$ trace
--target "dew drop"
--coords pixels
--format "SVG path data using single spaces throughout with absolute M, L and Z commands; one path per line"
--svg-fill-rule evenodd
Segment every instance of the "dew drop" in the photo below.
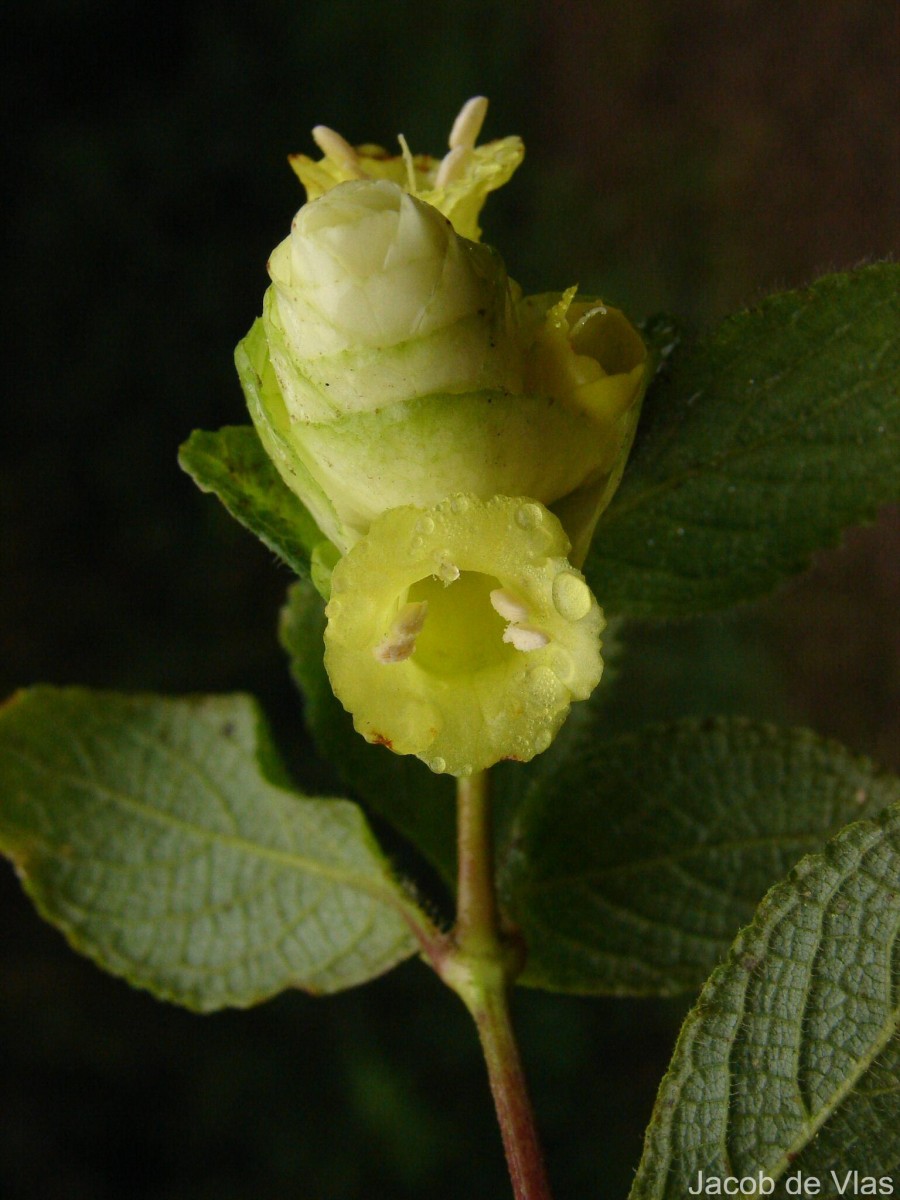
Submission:
M 467 498 L 461 495 L 453 497 L 450 503 L 451 511 L 458 515 L 466 512 L 469 507 L 469 502 Z
M 460 575 L 460 570 L 458 566 L 452 562 L 449 550 L 445 550 L 435 556 L 434 563 L 434 575 L 443 583 L 445 587 L 456 581 Z
M 417 521 L 415 528 L 416 532 L 427 536 L 433 532 L 435 527 L 434 520 L 429 516 L 424 516 Z
M 580 621 L 591 609 L 591 595 L 589 587 L 578 575 L 570 571 L 561 571 L 554 579 L 552 587 L 552 600 L 561 617 L 571 622 Z
M 556 702 L 562 687 L 558 678 L 551 668 L 547 666 L 540 666 L 531 670 L 526 678 L 527 703 L 530 708 L 550 710 L 556 706 Z
M 428 765 L 433 772 L 440 774 L 445 772 L 447 767 L 446 760 L 441 757 L 436 757 L 429 762 Z
M 531 503 L 527 503 L 520 506 L 515 515 L 516 522 L 523 529 L 529 530 L 537 528 L 542 523 L 543 517 L 542 510 L 538 505 Z
M 423 549 L 424 542 L 422 537 L 416 537 L 411 540 L 409 551 L 411 555 L 416 555 Z

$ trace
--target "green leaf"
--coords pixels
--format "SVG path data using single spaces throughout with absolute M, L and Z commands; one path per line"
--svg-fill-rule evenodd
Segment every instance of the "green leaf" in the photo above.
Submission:
M 726 964 L 715 971 L 685 1023 L 669 1070 L 661 1086 L 630 1200 L 683 1200 L 701 1170 L 708 1177 L 764 1175 L 775 1182 L 774 1197 L 785 1197 L 788 1178 L 814 1176 L 822 1182 L 821 1196 L 884 1194 L 853 1179 L 840 1191 L 849 1171 L 895 1183 L 900 1162 L 900 1008 L 898 1004 L 898 929 L 900 925 L 900 806 L 894 805 L 879 823 L 857 822 L 837 836 L 823 854 L 808 857 L 764 899 L 752 924 L 739 935 Z
M 348 801 L 305 798 L 290 789 L 255 702 L 245 697 L 166 699 L 40 688 L 18 694 L 0 712 L 0 848 L 11 858 L 41 914 L 63 931 L 72 945 L 110 971 L 164 998 L 200 1011 L 251 1005 L 289 987 L 328 993 L 366 981 L 412 954 L 417 946 L 409 929 L 421 915 L 392 877 L 359 809 Z
M 320 597 L 305 580 L 291 586 L 281 618 L 280 637 L 290 661 L 292 674 L 305 700 L 304 716 L 321 755 L 334 764 L 344 784 L 407 837 L 450 883 L 455 872 L 455 781 L 447 775 L 436 776 L 416 757 L 395 755 L 385 747 L 372 745 L 354 730 L 352 719 L 334 695 L 323 663 L 324 606 Z
M 530 950 L 523 983 L 552 990 L 602 994 L 672 994 L 698 986 L 726 952 L 738 928 L 749 920 L 760 898 L 804 854 L 820 848 L 825 839 L 851 820 L 875 813 L 900 797 L 900 781 L 815 735 L 732 718 L 700 722 L 687 720 L 603 742 L 591 737 L 558 770 L 538 781 L 513 823 L 508 853 L 500 863 L 500 883 L 507 912 L 522 931 Z
M 871 519 L 880 505 L 900 497 L 900 265 L 880 264 L 821 279 L 809 289 L 775 295 L 756 308 L 728 318 L 716 331 L 691 345 L 677 346 L 647 396 L 636 445 L 620 489 L 598 525 L 585 571 L 606 610 L 636 616 L 672 617 L 714 609 L 763 594 L 807 565 L 813 552 L 835 543 L 844 527 Z
M 326 540 L 306 508 L 284 483 L 262 446 L 253 426 L 225 427 L 217 432 L 194 431 L 179 450 L 179 463 L 203 492 L 215 494 L 232 516 L 254 534 L 298 575 L 307 576 L 312 551 Z

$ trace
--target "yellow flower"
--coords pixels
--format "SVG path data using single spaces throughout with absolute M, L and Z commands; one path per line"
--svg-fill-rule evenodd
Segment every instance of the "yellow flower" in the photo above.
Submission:
M 306 189 L 308 201 L 312 201 L 340 183 L 358 179 L 389 180 L 439 211 L 450 220 L 458 234 L 473 241 L 479 240 L 481 232 L 477 222 L 487 195 L 505 184 L 522 161 L 525 150 L 520 138 L 513 136 L 476 146 L 489 102 L 483 97 L 474 97 L 465 104 L 454 122 L 449 139 L 449 152 L 441 159 L 411 154 L 404 138 L 400 138 L 402 155 L 392 156 L 379 146 L 368 144 L 354 148 L 339 134 L 324 125 L 313 129 L 313 138 L 325 156 L 317 162 L 302 154 L 289 156 L 290 164 Z
M 487 101 L 475 97 L 458 116 L 443 160 L 412 156 L 401 137 L 402 155 L 392 158 L 375 146 L 353 148 L 334 132 L 319 126 L 313 134 L 325 158 L 291 160 L 310 197 L 271 256 L 263 314 L 235 352 L 239 375 L 260 438 L 288 486 L 302 499 L 327 539 L 313 555 L 312 575 L 328 602 L 324 660 L 334 691 L 368 740 L 423 759 L 434 771 L 464 776 L 507 758 L 527 761 L 548 747 L 574 701 L 587 698 L 600 679 L 602 612 L 580 572 L 598 517 L 616 490 L 634 434 L 648 372 L 647 348 L 622 313 L 600 301 L 577 297 L 577 289 L 524 298 L 495 251 L 479 242 L 478 218 L 487 194 L 509 178 L 524 153 L 516 137 L 476 147 Z
M 325 663 L 335 694 L 352 714 L 356 728 L 371 742 L 386 745 L 397 753 L 418 755 L 433 771 L 465 776 L 506 758 L 527 761 L 548 747 L 574 701 L 589 697 L 602 672 L 599 635 L 605 622 L 584 577 L 565 559 L 569 544 L 561 525 L 546 508 L 527 498 L 495 497 L 485 502 L 474 496 L 457 495 L 430 509 L 403 506 L 383 514 L 335 567 L 327 616 Z

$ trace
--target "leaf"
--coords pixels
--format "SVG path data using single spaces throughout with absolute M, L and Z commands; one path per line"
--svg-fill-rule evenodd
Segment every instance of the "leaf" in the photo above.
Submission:
M 900 495 L 900 265 L 883 263 L 822 279 L 808 289 L 775 295 L 756 308 L 731 316 L 714 332 L 691 345 L 677 345 L 647 396 L 637 442 L 620 489 L 598 525 L 585 571 L 606 610 L 635 616 L 672 617 L 706 611 L 761 595 L 806 566 L 813 552 L 835 543 L 844 527 L 872 519 L 879 506 Z
M 323 661 L 323 634 L 326 622 L 322 600 L 305 580 L 291 586 L 281 617 L 280 638 L 289 658 L 293 676 L 304 697 L 306 722 L 322 756 L 334 764 L 345 786 L 388 820 L 419 849 L 449 883 L 455 874 L 455 786 L 452 777 L 435 775 L 416 757 L 395 755 L 385 747 L 370 744 L 354 729 L 352 719 L 333 694 Z
M 530 950 L 523 983 L 551 990 L 600 994 L 672 994 L 698 986 L 727 951 L 737 929 L 750 920 L 760 898 L 803 854 L 820 848 L 826 838 L 853 819 L 875 813 L 900 797 L 900 781 L 811 733 L 730 718 L 700 722 L 687 720 L 603 742 L 586 736 L 581 751 L 535 785 L 513 824 L 508 854 L 500 863 L 500 885 L 508 915 L 521 929 Z
M 230 426 L 216 432 L 194 431 L 179 450 L 179 463 L 203 492 L 215 494 L 232 516 L 254 534 L 298 575 L 308 576 L 311 553 L 326 540 L 304 505 L 284 483 L 262 446 L 253 426 Z
M 898 1004 L 898 928 L 900 924 L 900 806 L 894 805 L 879 823 L 857 822 L 837 836 L 823 854 L 808 857 L 764 899 L 752 924 L 739 935 L 726 964 L 715 971 L 686 1021 L 669 1070 L 661 1086 L 630 1200 L 682 1200 L 702 1170 L 707 1177 L 766 1175 L 776 1183 L 771 1195 L 786 1196 L 786 1180 L 798 1173 L 822 1181 L 822 1196 L 894 1193 L 864 1189 L 851 1178 L 841 1193 L 848 1172 L 889 1180 L 900 1163 L 900 1008 Z
M 306 798 L 290 790 L 255 701 L 245 697 L 169 699 L 38 688 L 18 694 L 0 712 L 0 847 L 12 860 L 41 914 L 63 931 L 72 945 L 115 973 L 165 999 L 202 1011 L 251 1005 L 289 987 L 330 993 L 372 979 L 415 951 L 410 925 L 420 919 L 416 909 L 392 877 L 359 809 L 348 801 Z

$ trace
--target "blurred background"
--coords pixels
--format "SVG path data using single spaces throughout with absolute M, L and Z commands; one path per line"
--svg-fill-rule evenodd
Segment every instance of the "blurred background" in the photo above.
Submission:
M 577 282 L 640 317 L 666 309 L 701 327 L 772 290 L 897 252 L 900 232 L 899 6 L 876 0 L 659 0 L 601 1 L 477 0 L 185 2 L 170 9 L 131 0 L 32 0 L 4 10 L 0 84 L 11 137 L 3 228 L 10 328 L 0 420 L 0 696 L 36 681 L 172 692 L 246 690 L 259 694 L 300 777 L 312 785 L 325 776 L 308 758 L 273 625 L 290 575 L 177 470 L 176 448 L 192 429 L 245 421 L 231 350 L 261 308 L 266 260 L 303 198 L 285 155 L 313 151 L 308 129 L 326 122 L 354 142 L 406 135 L 414 151 L 441 152 L 458 105 L 479 91 L 492 97 L 485 136 L 521 133 L 529 152 L 515 180 L 487 204 L 485 233 L 527 290 L 549 290 Z M 239 1200 L 360 1200 L 508 1196 L 508 1184 L 474 1035 L 458 1002 L 416 964 L 330 1002 L 288 995 L 251 1012 L 200 1018 L 157 1003 L 78 959 L 32 912 L 8 867 L 0 879 L 0 1195 L 18 1200 Z M 737 712 L 808 724 L 898 769 L 900 518 L 895 509 L 818 560 L 811 572 L 759 606 L 682 625 L 632 630 L 613 721 L 623 727 L 687 712 Z M 683 1004 L 584 1000 L 522 993 L 517 1014 L 558 1198 L 625 1196 Z

